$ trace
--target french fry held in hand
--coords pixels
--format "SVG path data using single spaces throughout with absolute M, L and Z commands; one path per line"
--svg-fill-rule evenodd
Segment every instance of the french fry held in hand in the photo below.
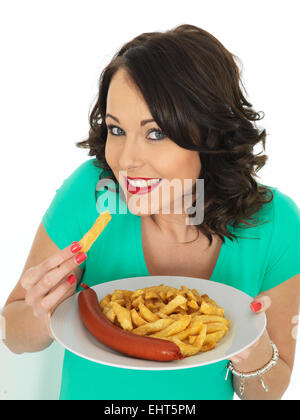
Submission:
M 111 219 L 110 211 L 106 210 L 99 215 L 94 224 L 90 229 L 82 238 L 79 242 L 80 243 L 82 247 L 81 251 L 86 253 L 87 252 L 88 252 L 91 247 L 96 240 L 100 235 L 107 225 Z
M 107 318 L 121 328 L 129 330 L 133 334 L 142 335 L 171 341 L 178 345 L 182 354 L 186 357 L 192 356 L 200 352 L 205 352 L 214 349 L 219 341 L 226 335 L 230 328 L 230 321 L 224 317 L 224 309 L 218 306 L 216 302 L 205 294 L 201 296 L 196 289 L 189 289 L 184 285 L 179 289 L 163 285 L 153 286 L 134 291 L 116 290 L 111 294 L 106 295 L 99 303 L 101 309 Z

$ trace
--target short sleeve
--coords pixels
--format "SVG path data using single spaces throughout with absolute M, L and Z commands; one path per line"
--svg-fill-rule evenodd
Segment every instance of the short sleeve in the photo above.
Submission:
M 59 248 L 63 249 L 69 245 L 74 241 L 79 241 L 87 230 L 92 224 L 95 217 L 96 208 L 95 191 L 97 182 L 102 169 L 96 168 L 93 164 L 93 159 L 84 162 L 78 167 L 65 179 L 57 190 L 48 208 L 42 218 L 42 222 L 48 235 Z M 85 260 L 79 267 L 85 268 Z
M 270 248 L 269 248 L 267 265 L 262 284 L 261 292 L 268 290 L 280 284 L 294 276 L 300 273 L 300 211 L 297 205 L 293 199 L 276 188 L 274 191 L 273 218 L 272 234 L 270 240 Z

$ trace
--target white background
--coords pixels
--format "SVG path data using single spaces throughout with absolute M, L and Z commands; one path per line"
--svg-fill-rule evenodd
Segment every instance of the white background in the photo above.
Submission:
M 194 24 L 213 34 L 228 49 L 243 61 L 243 80 L 248 93 L 248 98 L 256 110 L 265 111 L 265 117 L 259 124 L 267 129 L 266 153 L 269 157 L 267 164 L 259 173 L 258 181 L 278 188 L 293 199 L 300 206 L 299 171 L 299 40 L 300 34 L 296 1 L 241 1 L 157 0 L 149 2 L 138 0 L 105 2 L 88 0 L 76 1 L 61 0 L 41 1 L 10 1 L 0 3 L 1 66 L 0 70 L 1 196 L 1 234 L 0 245 L 2 270 L 0 292 L 0 309 L 18 280 L 31 246 L 38 225 L 56 190 L 70 173 L 88 158 L 86 150 L 75 148 L 75 142 L 86 138 L 89 129 L 88 115 L 96 97 L 100 72 L 124 43 L 143 32 L 164 31 L 184 23 Z M 300 371 L 300 347 L 298 345 L 292 381 L 283 399 L 299 399 Z M 9 356 L 0 343 L 0 376 L 6 359 L 21 366 L 25 356 Z M 0 387 L 6 398 L 13 397 L 11 387 L 17 385 L 11 369 L 10 380 L 1 378 Z M 11 383 L 4 392 L 6 381 Z

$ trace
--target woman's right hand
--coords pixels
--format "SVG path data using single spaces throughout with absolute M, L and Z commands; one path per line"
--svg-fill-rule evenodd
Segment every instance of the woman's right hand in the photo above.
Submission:
M 86 259 L 87 255 L 83 252 L 79 252 L 82 246 L 77 242 L 73 242 L 71 245 L 44 260 L 41 264 L 31 267 L 24 272 L 20 281 L 22 286 L 25 290 L 25 302 L 32 307 L 34 315 L 43 321 L 47 328 L 50 337 L 54 339 L 51 333 L 50 326 L 50 319 L 53 312 L 60 303 L 76 292 L 76 276 L 71 272 Z

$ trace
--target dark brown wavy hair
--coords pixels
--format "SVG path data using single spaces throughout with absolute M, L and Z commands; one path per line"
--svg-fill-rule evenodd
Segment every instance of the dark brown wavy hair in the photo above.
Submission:
M 268 156 L 253 153 L 254 146 L 261 142 L 265 151 L 266 130 L 257 128 L 255 122 L 264 118 L 264 113 L 255 111 L 245 97 L 242 90 L 247 94 L 241 79 L 241 72 L 238 66 L 239 58 L 231 53 L 212 35 L 199 27 L 188 24 L 183 24 L 165 32 L 150 32 L 141 34 L 122 46 L 102 72 L 100 76 L 98 97 L 89 117 L 90 128 L 88 139 L 76 143 L 77 147 L 89 149 L 88 156 L 97 156 L 94 165 L 104 169 L 99 178 L 105 175 L 119 185 L 105 158 L 105 147 L 107 135 L 107 128 L 105 122 L 107 95 L 111 79 L 119 68 L 125 69 L 142 94 L 155 121 L 166 136 L 183 148 L 198 151 L 202 167 L 198 178 L 204 179 L 205 186 L 204 209 L 204 221 L 196 227 L 209 239 L 212 244 L 212 234 L 216 234 L 224 241 L 225 235 L 232 241 L 238 237 L 228 230 L 227 225 L 242 228 L 248 228 L 263 223 L 253 217 L 265 204 L 273 200 L 273 191 L 255 181 L 256 174 L 265 164 Z

